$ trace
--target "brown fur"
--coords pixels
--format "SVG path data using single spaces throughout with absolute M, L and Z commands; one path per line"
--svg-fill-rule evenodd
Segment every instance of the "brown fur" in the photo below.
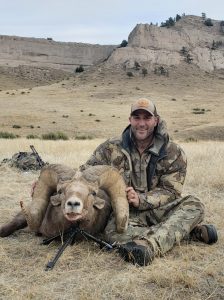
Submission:
M 101 232 L 105 228 L 111 209 L 111 203 L 116 216 L 117 228 L 117 232 L 122 232 L 127 228 L 128 216 L 128 204 L 125 192 L 125 184 L 122 177 L 116 169 L 106 166 L 98 166 L 92 167 L 82 173 L 73 170 L 67 167 L 60 165 L 50 165 L 42 169 L 33 194 L 33 200 L 26 208 L 22 202 L 23 215 L 20 213 L 9 223 L 0 228 L 0 236 L 4 237 L 9 235 L 18 229 L 23 228 L 28 224 L 31 230 L 41 233 L 46 236 L 50 236 L 58 234 L 69 228 L 74 223 L 79 222 L 81 228 L 93 233 Z M 66 217 L 66 208 L 68 212 L 73 209 L 68 204 L 74 200 L 75 196 L 81 204 L 80 207 L 83 207 L 79 214 L 68 213 L 68 215 L 79 219 L 77 220 L 68 220 Z

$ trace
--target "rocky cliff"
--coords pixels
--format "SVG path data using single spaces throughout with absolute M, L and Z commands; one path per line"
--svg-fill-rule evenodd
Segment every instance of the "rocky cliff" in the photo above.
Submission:
M 28 66 L 58 69 L 73 72 L 77 66 L 81 64 L 85 66 L 89 66 L 97 64 L 107 59 L 107 66 L 122 65 L 129 67 L 133 67 L 136 61 L 146 67 L 165 66 L 178 66 L 184 63 L 193 64 L 206 71 L 210 71 L 224 69 L 224 22 L 220 21 L 212 20 L 213 26 L 205 26 L 203 18 L 195 16 L 184 16 L 171 27 L 159 27 L 154 25 L 144 24 L 138 24 L 129 35 L 128 42 L 128 46 L 123 48 L 117 48 L 117 46 L 109 45 L 105 46 L 80 43 L 72 43 L 56 42 L 51 39 L 45 39 L 27 38 L 11 36 L 0 36 L 0 66 L 16 67 L 21 65 Z
M 90 66 L 99 62 L 107 58 L 116 46 L 108 45 L 108 46 L 79 43 L 74 43 L 56 42 L 51 39 L 44 39 L 28 38 L 12 36 L 2 36 L 0 38 L 0 65 L 3 66 L 16 67 L 20 65 L 24 65 L 58 69 L 73 72 L 77 66 L 81 64 L 85 66 Z
M 124 48 L 119 48 L 114 51 L 108 60 L 108 64 L 124 64 L 130 66 L 128 67 L 134 66 L 135 60 L 139 63 L 145 63 L 149 65 L 161 65 L 165 66 L 180 65 L 182 62 L 195 64 L 200 68 L 207 71 L 212 71 L 216 69 L 224 69 L 224 37 L 223 22 L 212 20 L 213 26 L 206 26 L 203 19 L 201 17 L 191 16 L 184 16 L 171 27 L 169 28 L 146 24 L 138 24 L 129 35 L 128 42 L 128 46 Z

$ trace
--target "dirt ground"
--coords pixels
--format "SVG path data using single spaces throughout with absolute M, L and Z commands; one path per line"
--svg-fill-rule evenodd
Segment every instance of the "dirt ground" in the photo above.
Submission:
M 196 67 L 186 64 L 178 69 L 174 68 L 169 68 L 169 77 L 155 75 L 152 69 L 144 78 L 140 71 L 132 70 L 134 77 L 129 78 L 121 67 L 109 68 L 103 64 L 61 82 L 45 86 L 33 87 L 36 83 L 20 77 L 13 78 L 20 86 L 23 79 L 24 88 L 18 90 L 18 85 L 13 89 L 9 76 L 6 80 L 0 80 L 0 121 L 1 131 L 10 132 L 23 137 L 32 134 L 40 137 L 45 133 L 62 131 L 70 137 L 83 136 L 93 138 L 97 137 L 104 138 L 118 135 L 128 123 L 128 118 L 130 111 L 130 103 L 140 97 L 147 97 L 155 101 L 159 113 L 167 122 L 168 128 L 173 139 L 183 140 L 224 140 L 224 108 L 223 104 L 224 84 L 224 72 L 210 74 L 200 71 Z

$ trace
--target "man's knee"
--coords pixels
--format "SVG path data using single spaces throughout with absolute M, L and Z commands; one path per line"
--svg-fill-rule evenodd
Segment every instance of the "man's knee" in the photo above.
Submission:
M 180 207 L 181 205 L 181 208 L 190 212 L 193 214 L 197 214 L 199 218 L 199 222 L 201 222 L 204 218 L 205 209 L 204 205 L 199 198 L 196 197 L 191 195 L 189 195 L 183 198 Z

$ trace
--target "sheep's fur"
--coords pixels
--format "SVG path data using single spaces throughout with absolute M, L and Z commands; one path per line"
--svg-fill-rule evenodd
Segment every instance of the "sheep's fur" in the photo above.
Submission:
M 93 233 L 101 232 L 105 227 L 111 211 L 111 204 L 116 218 L 117 232 L 124 232 L 127 228 L 129 213 L 128 203 L 126 197 L 124 180 L 117 170 L 108 166 L 97 166 L 91 167 L 83 172 L 79 172 L 62 165 L 50 165 L 43 168 L 40 175 L 34 190 L 32 202 L 26 207 L 21 203 L 23 214 L 19 213 L 11 222 L 3 226 L 0 230 L 0 236 L 6 236 L 12 233 L 17 229 L 25 227 L 27 223 L 31 230 L 41 233 L 46 236 L 51 236 L 62 232 L 70 227 L 74 223 L 79 222 L 81 228 Z

